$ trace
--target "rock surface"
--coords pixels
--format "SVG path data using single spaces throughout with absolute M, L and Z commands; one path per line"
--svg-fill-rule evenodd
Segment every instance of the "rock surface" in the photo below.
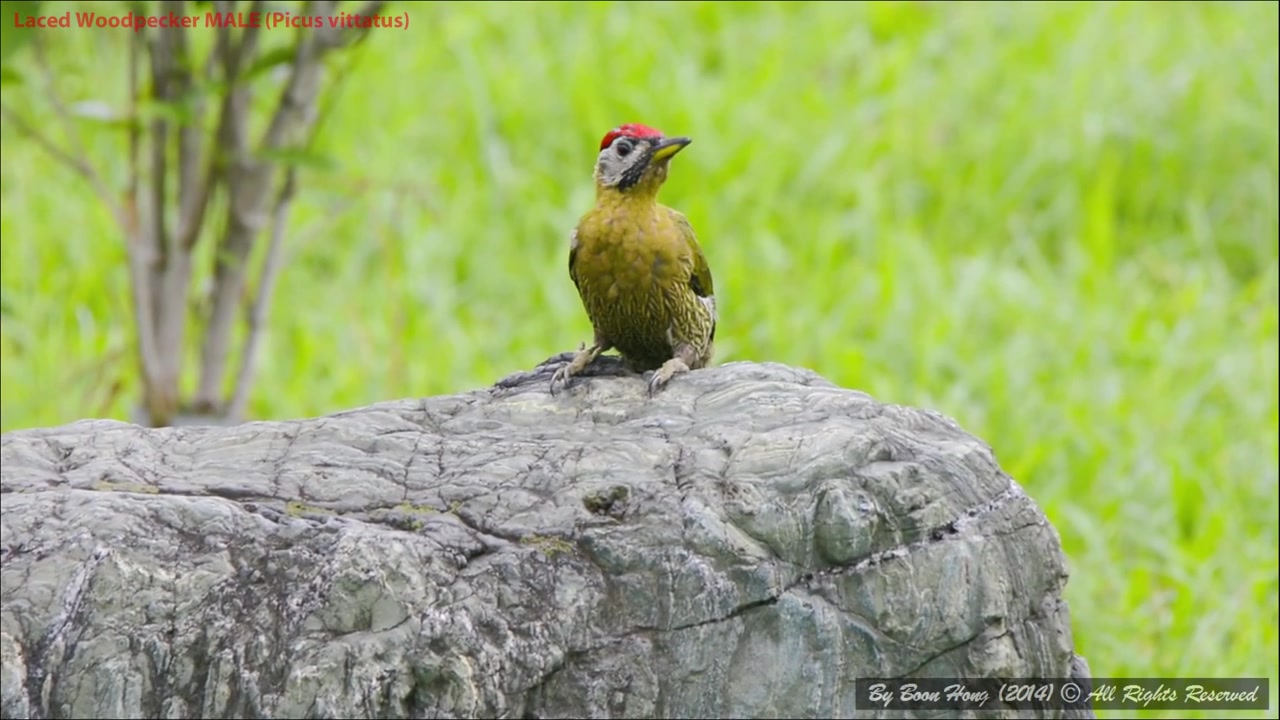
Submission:
M 651 400 L 641 380 L 602 360 L 597 374 L 552 397 L 546 386 L 563 355 L 487 389 L 458 395 L 390 402 L 310 420 L 155 429 L 102 420 L 7 433 L 0 446 L 2 588 L 0 708 L 5 718 L 584 717 L 957 717 L 956 712 L 870 710 L 854 689 L 862 677 L 1087 677 L 1087 666 L 1074 654 L 1068 609 L 1060 596 L 1068 575 L 1057 534 L 1037 507 L 998 466 L 989 448 L 939 413 L 878 403 L 863 393 L 837 388 L 815 374 L 774 364 L 734 363 L 681 376 Z M 1093 717 L 1091 712 L 1046 709 L 1036 716 Z

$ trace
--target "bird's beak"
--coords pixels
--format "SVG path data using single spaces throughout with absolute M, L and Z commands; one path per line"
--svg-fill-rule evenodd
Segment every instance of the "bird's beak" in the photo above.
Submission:
M 671 158 L 686 146 L 692 142 L 691 138 L 685 137 L 672 137 L 665 138 L 656 143 L 652 151 L 652 161 L 659 161 Z

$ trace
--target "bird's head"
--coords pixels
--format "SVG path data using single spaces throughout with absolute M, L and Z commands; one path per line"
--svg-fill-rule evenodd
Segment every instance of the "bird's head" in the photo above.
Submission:
M 665 137 L 661 131 L 644 125 L 632 123 L 622 125 L 609 131 L 602 139 L 594 174 L 597 187 L 601 189 L 612 189 L 619 192 L 655 195 L 667 176 L 667 170 L 670 159 L 692 141 L 686 137 Z

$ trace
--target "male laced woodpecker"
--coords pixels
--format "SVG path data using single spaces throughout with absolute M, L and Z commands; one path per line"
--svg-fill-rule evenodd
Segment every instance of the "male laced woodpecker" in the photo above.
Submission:
M 572 360 L 557 370 L 551 381 L 551 392 L 567 386 L 602 353 L 616 348 L 627 365 L 635 372 L 654 371 L 647 386 L 650 396 L 664 387 L 675 375 L 704 367 L 711 361 L 717 317 L 711 272 L 690 223 L 682 214 L 657 202 L 657 194 L 667 177 L 670 160 L 692 141 L 685 137 L 665 137 L 661 131 L 639 124 L 624 124 L 603 136 L 594 171 L 596 197 L 594 206 L 582 216 L 571 237 L 568 266 L 594 333 L 593 345 L 579 347 Z

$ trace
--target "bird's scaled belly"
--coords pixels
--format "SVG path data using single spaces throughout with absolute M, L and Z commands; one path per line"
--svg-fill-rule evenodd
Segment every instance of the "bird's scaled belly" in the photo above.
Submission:
M 591 309 L 592 319 L 601 332 L 623 355 L 638 360 L 660 362 L 671 356 L 670 334 L 671 324 L 666 299 L 653 282 L 629 283 L 619 278 L 607 278 L 600 295 Z

